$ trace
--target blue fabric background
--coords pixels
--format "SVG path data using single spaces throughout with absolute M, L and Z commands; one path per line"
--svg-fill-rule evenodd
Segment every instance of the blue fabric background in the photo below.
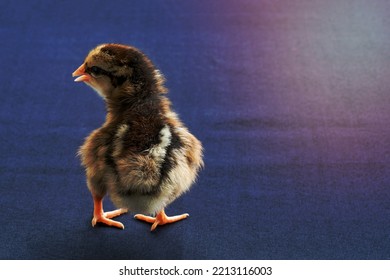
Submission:
M 0 259 L 390 259 L 390 253 L 390 31 L 390 2 L 385 0 L 353 0 L 193 1 L 0 1 L 0 122 L 1 136 L 0 155 Z M 149 232 L 150 225 L 134 220 L 131 214 L 117 218 L 127 227 L 123 231 L 106 227 L 91 228 L 92 202 L 76 152 L 86 136 L 104 122 L 104 102 L 87 86 L 74 83 L 71 74 L 82 62 L 88 51 L 99 43 L 114 42 L 133 45 L 144 51 L 165 75 L 174 107 L 186 124 L 205 146 L 205 167 L 193 189 L 166 209 L 168 214 L 191 213 L 187 220 Z M 106 199 L 106 211 L 114 208 Z

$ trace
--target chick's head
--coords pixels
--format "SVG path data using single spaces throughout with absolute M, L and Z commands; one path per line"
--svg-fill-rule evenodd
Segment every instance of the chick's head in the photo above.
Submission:
M 77 82 L 83 82 L 91 87 L 101 96 L 107 100 L 118 98 L 121 96 L 138 95 L 144 95 L 156 93 L 165 93 L 166 89 L 163 85 L 164 81 L 163 77 L 150 60 L 140 51 L 134 47 L 117 44 L 104 44 L 98 46 L 89 52 L 84 62 L 72 75 L 78 77 L 74 80 Z

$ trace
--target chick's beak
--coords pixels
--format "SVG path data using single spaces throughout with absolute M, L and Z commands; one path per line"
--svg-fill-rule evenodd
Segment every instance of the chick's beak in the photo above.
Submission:
M 85 72 L 85 67 L 83 63 L 79 68 L 72 73 L 73 78 L 74 77 L 79 76 L 73 81 L 78 82 L 88 82 L 90 79 L 91 78 L 90 75 Z

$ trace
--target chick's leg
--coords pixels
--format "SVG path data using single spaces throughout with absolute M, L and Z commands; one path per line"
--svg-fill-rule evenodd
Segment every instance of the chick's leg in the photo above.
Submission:
M 152 232 L 158 225 L 162 225 L 179 221 L 188 217 L 189 215 L 190 214 L 185 214 L 169 217 L 166 215 L 164 209 L 163 209 L 154 217 L 147 216 L 140 214 L 133 216 L 137 219 L 150 223 L 152 223 L 151 230 Z
M 127 209 L 123 209 L 123 208 L 108 212 L 104 212 L 103 209 L 103 198 L 95 196 L 93 196 L 94 206 L 94 211 L 93 215 L 92 224 L 93 228 L 99 221 L 99 223 L 103 223 L 109 226 L 113 226 L 122 229 L 124 229 L 124 225 L 122 223 L 112 220 L 111 218 L 115 217 L 127 212 Z

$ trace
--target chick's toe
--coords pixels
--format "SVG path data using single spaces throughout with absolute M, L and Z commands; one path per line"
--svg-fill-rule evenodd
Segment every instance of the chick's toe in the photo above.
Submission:
M 116 228 L 124 229 L 124 225 L 121 223 L 105 217 L 104 213 L 103 215 L 94 216 L 92 220 L 92 226 L 94 227 L 97 223 L 101 223 L 105 224 L 109 226 L 118 227 Z

